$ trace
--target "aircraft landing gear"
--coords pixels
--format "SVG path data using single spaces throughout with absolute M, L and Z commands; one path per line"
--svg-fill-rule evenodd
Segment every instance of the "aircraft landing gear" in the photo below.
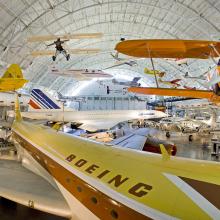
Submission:
M 56 56 L 52 56 L 52 60 L 55 61 L 56 60 Z
M 67 62 L 70 58 L 70 54 L 67 54 L 66 58 Z

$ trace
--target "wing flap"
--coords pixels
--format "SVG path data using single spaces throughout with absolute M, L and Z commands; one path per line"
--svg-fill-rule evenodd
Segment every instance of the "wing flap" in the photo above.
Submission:
M 129 135 L 124 136 L 115 140 L 111 142 L 111 144 L 120 146 L 125 148 L 129 148 L 137 150 L 142 150 L 146 141 L 147 138 L 145 137 L 133 134 L 129 134 Z
M 16 161 L 4 160 L 0 160 L 0 196 L 29 207 L 45 212 L 64 217 L 70 218 L 71 214 L 70 210 L 66 202 L 60 192 L 57 191 L 54 187 L 41 177 L 35 174 L 23 167 L 20 163 Z

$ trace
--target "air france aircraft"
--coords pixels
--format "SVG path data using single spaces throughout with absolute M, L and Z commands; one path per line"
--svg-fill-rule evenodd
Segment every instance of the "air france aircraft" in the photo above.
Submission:
M 201 219 L 220 219 L 220 164 L 215 162 L 186 159 L 170 156 L 162 144 L 161 146 L 162 155 L 141 152 L 136 150 L 114 147 L 61 133 L 49 128 L 23 121 L 20 114 L 18 99 L 15 107 L 16 117 L 12 127 L 13 136 L 21 163 L 7 160 L 0 160 L 0 196 L 4 197 L 35 209 L 73 219 L 93 220 L 102 219 L 124 219 L 128 220 L 157 219 L 163 220 L 178 219 Z
M 104 110 L 82 111 L 78 111 L 64 107 L 50 96 L 41 90 L 39 89 L 33 89 L 31 93 L 31 98 L 29 102 L 30 108 L 28 112 L 22 112 L 22 116 L 30 119 L 45 120 L 57 122 L 73 122 L 79 126 L 79 128 L 84 129 L 90 131 L 95 131 L 101 129 L 109 129 L 121 122 L 136 119 L 150 119 L 166 117 L 168 115 L 160 111 L 150 110 Z

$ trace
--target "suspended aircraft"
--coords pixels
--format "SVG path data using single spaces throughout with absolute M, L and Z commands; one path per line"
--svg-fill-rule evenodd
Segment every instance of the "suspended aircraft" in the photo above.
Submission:
M 28 82 L 27 80 L 23 78 L 23 76 L 21 68 L 16 64 L 11 64 L 7 69 L 3 75 L 0 79 L 0 92 L 10 91 L 14 91 L 22 87 L 23 87 L 24 84 Z
M 121 42 L 116 45 L 116 50 L 121 53 L 131 56 L 151 58 L 153 57 L 158 58 L 190 58 L 205 59 L 219 57 L 220 51 L 220 42 L 213 41 L 193 40 L 175 40 L 158 39 L 154 40 L 129 40 Z M 220 103 L 220 88 L 217 82 L 213 86 L 213 91 L 201 90 L 176 89 L 154 88 L 148 88 L 134 87 L 128 88 L 128 91 L 131 92 L 151 95 L 172 96 L 180 96 L 194 98 L 206 98 L 213 102 L 217 104 Z M 220 62 L 218 62 L 217 69 L 217 73 L 219 77 L 219 66 Z
M 184 85 L 183 88 L 190 90 L 196 90 L 196 87 L 191 87 Z
M 118 85 L 120 85 L 132 87 L 137 87 L 142 86 L 140 85 L 142 84 L 137 82 L 142 78 L 140 77 L 135 77 L 130 81 L 119 81 L 115 79 L 112 79 L 112 83 Z
M 154 70 L 146 68 L 144 68 L 144 73 L 150 75 L 155 75 L 155 74 L 159 76 L 157 77 L 164 77 L 166 74 L 166 72 L 158 70 Z
M 50 41 L 54 40 L 53 43 L 46 45 L 48 47 L 54 45 L 56 50 L 57 51 L 46 50 L 32 51 L 31 55 L 34 56 L 43 56 L 52 55 L 52 56 L 53 61 L 55 61 L 57 57 L 58 54 L 63 54 L 67 61 L 70 59 L 70 54 L 91 54 L 100 52 L 100 49 L 92 48 L 84 49 L 86 48 L 80 49 L 75 49 L 65 48 L 64 43 L 72 39 L 87 39 L 85 38 L 91 39 L 96 38 L 100 38 L 104 35 L 101 33 L 79 33 L 77 34 L 72 34 L 56 35 L 34 36 L 29 37 L 27 40 L 29 43 Z
M 188 60 L 184 58 L 174 58 L 176 59 L 171 58 L 167 58 L 164 60 L 175 62 L 178 66 L 182 66 L 184 63 L 184 65 L 188 65 Z
M 59 103 L 53 98 L 50 95 L 39 89 L 33 89 L 31 93 L 31 98 L 29 104 L 29 111 L 21 113 L 23 117 L 35 120 L 44 120 L 56 122 L 71 122 L 73 126 L 86 130 L 93 132 L 102 129 L 109 129 L 121 122 L 130 120 L 135 119 L 149 119 L 165 117 L 168 115 L 160 111 L 150 110 L 108 110 L 78 111 L 66 107 L 61 103 Z M 9 111 L 8 114 L 9 117 L 13 117 L 13 112 Z
M 203 86 L 209 90 L 210 88 L 215 89 L 220 87 L 220 59 L 215 67 L 214 65 L 215 69 L 214 70 L 210 69 L 207 73 L 207 81 L 204 83 L 198 81 L 198 83 L 199 83 Z
M 48 128 L 23 121 L 19 109 L 19 103 L 17 98 L 15 108 L 16 116 L 12 128 L 12 135 L 19 157 L 19 161 L 0 160 L 0 196 L 38 210 L 73 219 L 139 219 L 220 219 L 220 213 L 219 192 L 220 184 L 219 164 L 215 162 L 186 159 L 175 157 L 171 157 L 163 145 L 160 145 L 162 155 L 142 152 L 134 150 L 120 148 L 114 146 L 110 147 L 104 144 L 86 140 L 78 137 L 74 137 Z
M 189 72 L 187 72 L 185 73 L 184 78 L 193 79 L 204 80 L 208 80 L 206 79 L 210 80 L 212 80 L 207 78 L 209 78 L 209 74 L 211 70 L 212 72 L 213 68 L 216 68 L 216 65 L 213 66 L 211 68 L 211 65 L 208 69 L 208 70 L 198 76 L 193 76 L 189 75 Z M 220 77 L 218 80 L 220 81 Z M 214 84 L 217 82 L 213 83 Z M 216 76 L 215 78 L 217 78 Z
M 182 79 L 176 79 L 169 81 L 165 81 L 160 78 L 159 77 L 158 82 L 159 82 L 163 84 L 168 85 L 172 87 L 176 88 L 180 86 L 181 86 L 178 82 L 182 81 L 180 80 Z
M 78 80 L 79 81 L 85 80 L 89 80 L 95 78 L 112 78 L 113 76 L 107 73 L 102 70 L 92 69 L 62 69 L 62 70 L 53 66 L 50 70 L 50 72 L 49 73 L 60 76 L 67 77 L 72 77 Z
M 184 78 L 191 79 L 205 80 L 207 79 L 205 76 L 206 72 L 205 74 L 202 74 L 198 76 L 190 76 L 188 72 L 186 72 L 184 76 Z
M 118 53 L 115 54 L 115 55 L 111 53 L 111 56 L 116 60 L 116 64 L 113 65 L 109 67 L 103 69 L 105 70 L 120 66 L 125 65 L 132 66 L 130 67 L 136 66 L 138 65 L 136 61 L 133 59 L 128 59 L 120 58 L 118 57 Z
M 136 61 L 129 59 L 123 58 L 119 58 L 119 53 L 116 52 L 115 54 L 111 53 L 110 53 L 113 58 L 117 61 L 119 62 L 115 65 L 122 65 L 126 64 L 132 66 L 136 64 L 137 64 Z M 133 62 L 130 62 L 131 61 Z

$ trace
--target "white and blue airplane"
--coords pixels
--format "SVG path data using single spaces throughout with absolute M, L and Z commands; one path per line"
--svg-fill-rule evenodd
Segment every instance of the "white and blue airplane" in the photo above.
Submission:
M 139 119 L 147 119 L 162 118 L 168 115 L 160 111 L 150 110 L 101 110 L 83 111 L 79 111 L 71 109 L 66 107 L 61 103 L 57 101 L 52 97 L 48 94 L 39 89 L 33 89 L 31 93 L 31 97 L 29 103 L 29 110 L 26 112 L 22 112 L 22 117 L 37 120 L 44 120 L 56 122 L 70 122 L 74 123 L 78 127 L 85 130 L 92 131 L 96 131 L 102 129 L 109 129 L 113 127 L 119 123 L 125 121 Z M 13 116 L 10 111 L 8 116 Z

